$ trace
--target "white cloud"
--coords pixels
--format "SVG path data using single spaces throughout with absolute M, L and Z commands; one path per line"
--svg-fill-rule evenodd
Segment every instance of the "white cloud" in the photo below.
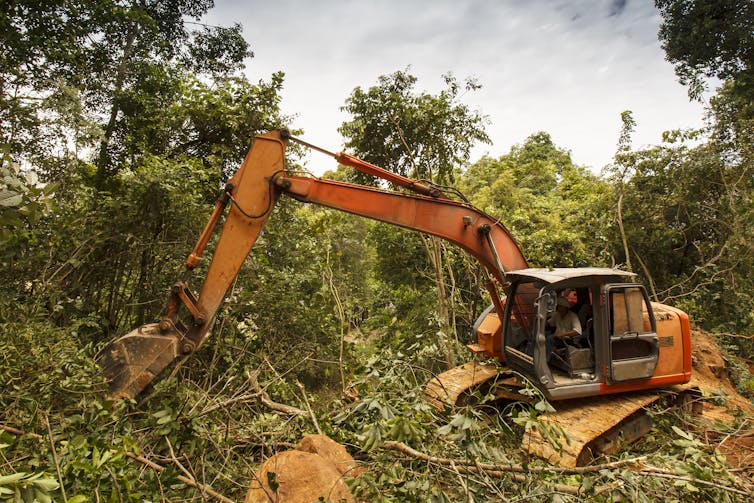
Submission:
M 283 112 L 298 115 L 291 126 L 303 128 L 306 140 L 333 151 L 342 148 L 343 142 L 336 130 L 348 117 L 339 110 L 354 88 L 375 85 L 378 76 L 411 66 L 411 72 L 419 78 L 417 89 L 436 93 L 442 86 L 441 76 L 451 70 L 459 79 L 474 75 L 483 86 L 480 92 L 467 94 L 463 100 L 489 117 L 492 122 L 487 130 L 495 145 L 479 146 L 474 152 L 475 158 L 486 152 L 497 157 L 535 131 L 548 131 L 559 146 L 571 150 L 575 162 L 598 170 L 611 160 L 620 126 L 620 112 L 631 108 L 638 123 L 635 139 L 637 145 L 657 143 L 663 130 L 702 125 L 702 105 L 688 102 L 685 89 L 677 81 L 656 37 L 661 18 L 650 0 L 577 1 L 427 0 L 339 0 L 313 1 L 279 0 L 272 2 L 219 0 L 204 22 L 216 24 L 242 23 L 255 56 L 246 67 L 251 80 L 267 79 L 272 72 L 281 70 L 286 73 L 283 101 Z M 328 159 L 316 155 L 308 167 L 318 173 L 334 166 Z

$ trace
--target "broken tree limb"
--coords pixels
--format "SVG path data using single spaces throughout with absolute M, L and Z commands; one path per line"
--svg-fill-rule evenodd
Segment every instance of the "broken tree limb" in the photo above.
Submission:
M 444 458 L 433 456 L 414 449 L 402 442 L 387 441 L 382 444 L 381 448 L 399 451 L 409 456 L 429 462 L 447 466 L 456 465 L 476 468 L 480 471 L 489 471 L 523 473 L 547 473 L 570 474 L 580 474 L 597 472 L 604 469 L 612 469 L 628 467 L 643 468 L 643 461 L 646 457 L 640 457 L 596 465 L 581 467 L 537 467 L 508 464 L 493 464 L 464 460 Z
M 669 471 L 651 467 L 646 467 L 648 468 L 639 471 L 638 473 L 645 476 L 655 477 L 681 481 L 716 488 L 728 492 L 744 495 L 751 497 L 754 493 L 751 489 L 747 487 L 747 490 L 742 490 L 729 486 L 688 476 L 680 475 Z
M 517 482 L 527 482 L 526 474 L 548 473 L 571 474 L 581 474 L 594 472 L 604 469 L 611 469 L 629 466 L 639 467 L 643 457 L 586 467 L 565 468 L 559 467 L 524 467 L 520 465 L 506 464 L 491 464 L 472 461 L 435 457 L 416 450 L 401 442 L 387 441 L 382 444 L 381 448 L 396 450 L 412 457 L 451 468 L 457 473 L 472 474 L 482 474 L 492 477 L 502 477 L 507 475 Z M 583 496 L 586 491 L 581 485 L 577 486 L 561 484 L 551 484 L 550 486 L 554 491 L 577 496 Z M 593 494 L 597 495 L 614 489 L 621 483 L 615 483 L 593 488 Z
M 212 405 L 207 407 L 196 414 L 195 418 L 201 417 L 217 410 L 225 408 L 238 403 L 243 403 L 249 401 L 258 401 L 262 395 L 261 391 L 256 391 L 252 393 L 246 393 Z
M 301 409 L 276 402 L 270 399 L 269 395 L 262 389 L 258 382 L 256 372 L 251 372 L 248 377 L 249 385 L 254 392 L 259 394 L 259 400 L 264 405 L 275 412 L 289 416 L 296 416 L 305 415 L 308 413 Z
M 61 492 L 64 503 L 67 503 L 68 501 L 61 473 L 59 461 L 57 456 L 57 452 L 55 447 L 55 443 L 52 430 L 50 426 L 49 419 L 45 413 L 43 416 L 46 427 L 48 433 L 52 457 L 55 465 L 56 471 Z
M 316 416 L 313 411 L 310 404 L 308 399 L 306 390 L 303 384 L 297 381 L 295 381 L 300 390 L 302 394 L 309 413 L 311 419 L 317 431 L 321 435 L 323 435 L 322 431 L 318 423 Z
M 29 433 L 11 426 L 5 425 L 1 425 L 0 429 L 9 433 L 13 435 L 20 436 L 28 436 L 32 438 L 44 438 L 40 435 L 35 433 Z
M 585 474 L 620 468 L 633 468 L 639 475 L 677 480 L 716 488 L 724 491 L 749 496 L 753 495 L 751 489 L 747 485 L 743 490 L 726 485 L 678 474 L 647 465 L 643 462 L 646 457 L 641 457 L 582 467 L 537 467 L 508 464 L 491 464 L 432 456 L 416 450 L 401 442 L 386 441 L 380 447 L 384 449 L 395 450 L 414 458 L 436 464 L 453 468 L 455 472 L 468 473 L 483 473 L 490 476 L 501 476 L 512 473 L 515 480 L 520 481 L 526 480 L 523 474 L 536 474 L 543 473 L 568 475 L 573 474 Z M 559 491 L 577 495 L 583 494 L 583 488 L 558 484 L 552 487 Z M 609 486 L 594 489 L 597 493 L 604 492 Z

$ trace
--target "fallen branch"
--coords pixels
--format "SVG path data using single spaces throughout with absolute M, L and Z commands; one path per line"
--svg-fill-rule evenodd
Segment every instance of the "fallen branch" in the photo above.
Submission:
M 572 486 L 561 484 L 548 484 L 548 487 L 554 491 L 569 494 L 576 496 L 581 496 L 584 492 L 580 486 Z M 525 475 L 517 473 L 510 473 L 508 474 L 514 481 L 522 483 L 528 481 Z M 503 472 L 484 472 L 490 476 L 496 476 L 500 477 L 503 476 Z
M 645 469 L 639 470 L 638 473 L 642 475 L 681 481 L 712 487 L 729 492 L 749 496 L 754 495 L 754 492 L 750 490 L 746 491 L 721 484 L 692 477 L 680 475 L 661 469 L 652 467 L 648 467 Z
M 743 335 L 739 334 L 727 333 L 719 332 L 721 333 L 709 333 L 714 337 L 722 337 L 735 338 L 747 340 L 754 339 L 754 335 Z
M 188 471 L 178 459 L 175 454 L 174 450 L 170 441 L 168 437 L 164 435 L 164 438 L 168 446 L 171 456 L 171 462 L 174 464 L 185 474 L 187 478 L 194 480 L 194 475 Z
M 536 474 L 543 473 L 568 475 L 592 473 L 607 469 L 611 470 L 619 468 L 635 468 L 637 474 L 682 481 L 715 488 L 728 492 L 749 496 L 754 494 L 751 490 L 743 490 L 729 486 L 692 477 L 679 475 L 659 468 L 648 466 L 643 463 L 645 457 L 641 457 L 582 467 L 525 467 L 521 465 L 507 464 L 491 464 L 432 456 L 416 450 L 401 442 L 387 441 L 380 446 L 384 449 L 395 450 L 414 458 L 451 468 L 458 473 L 483 473 L 489 476 L 501 476 L 512 473 L 513 479 L 522 482 L 526 480 L 524 474 Z M 582 488 L 566 485 L 557 484 L 553 485 L 556 490 L 576 495 L 582 495 Z M 595 488 L 599 492 L 603 492 L 608 486 Z
M 424 460 L 428 462 L 448 466 L 454 465 L 459 466 L 474 467 L 481 471 L 511 472 L 518 473 L 541 473 L 574 474 L 594 473 L 604 469 L 612 469 L 628 467 L 642 468 L 645 457 L 641 457 L 590 466 L 580 467 L 525 467 L 521 465 L 507 464 L 493 464 L 437 457 L 416 450 L 401 442 L 387 441 L 380 446 L 383 448 L 398 451 L 415 458 Z
M 491 477 L 502 477 L 507 475 L 517 482 L 526 482 L 526 474 L 546 473 L 569 474 L 579 474 L 590 473 L 605 469 L 612 469 L 629 466 L 641 466 L 642 457 L 586 467 L 565 468 L 561 467 L 525 467 L 521 465 L 507 464 L 493 464 L 431 456 L 416 450 L 401 442 L 387 441 L 382 444 L 381 448 L 396 450 L 415 458 L 424 460 L 428 462 L 450 467 L 457 473 L 472 474 L 481 473 Z M 560 484 L 551 484 L 552 489 L 556 491 L 581 497 L 585 491 L 581 486 L 576 486 Z M 615 489 L 619 484 L 609 484 L 594 488 L 594 495 Z
M 274 411 L 290 416 L 295 416 L 306 415 L 307 412 L 297 408 L 276 402 L 270 399 L 269 395 L 261 388 L 258 382 L 256 372 L 251 372 L 248 377 L 250 387 L 254 392 L 259 394 L 260 402 L 267 407 Z
M 5 431 L 13 435 L 20 436 L 28 436 L 34 438 L 44 438 L 40 435 L 35 433 L 29 433 L 24 431 L 7 425 L 4 425 L 0 427 L 4 431 Z
M 302 393 L 308 411 L 311 419 L 318 433 L 321 435 L 323 434 L 316 417 L 314 413 L 308 400 L 307 393 L 305 388 L 303 384 L 297 381 L 296 383 Z
M 196 418 L 201 417 L 215 411 L 235 404 L 240 402 L 241 403 L 249 401 L 255 401 L 260 399 L 261 393 L 259 391 L 251 393 L 246 393 L 242 395 L 217 403 L 204 409 L 194 416 Z
M 64 503 L 68 502 L 64 486 L 57 454 L 55 447 L 53 434 L 50 425 L 49 420 L 46 414 L 43 415 L 49 438 L 50 445 L 52 456 L 55 466 L 61 493 Z
M 467 464 L 464 466 L 455 466 L 460 460 L 450 460 L 452 464 L 450 466 L 459 477 L 463 474 L 468 475 L 476 475 L 481 474 L 493 478 L 501 478 L 506 476 L 517 482 L 523 483 L 527 481 L 527 476 L 523 473 L 516 473 L 509 471 L 483 469 L 477 465 Z M 548 483 L 548 487 L 556 492 L 570 494 L 576 496 L 583 496 L 586 491 L 581 485 L 577 486 L 553 483 Z M 592 494 L 594 496 L 611 491 L 622 485 L 619 481 L 615 483 L 594 487 Z M 442 465 L 444 469 L 448 469 L 446 465 Z
M 454 463 L 451 463 L 451 467 L 455 473 L 458 477 L 459 482 L 464 493 L 467 497 L 468 503 L 474 503 L 474 500 L 462 475 L 461 470 L 458 469 Z
M 186 484 L 197 489 L 205 494 L 225 503 L 234 503 L 232 500 L 218 493 L 211 488 L 202 484 L 191 478 L 186 477 L 182 475 L 177 475 L 177 479 Z M 159 473 L 165 470 L 166 468 L 146 458 L 130 452 L 126 452 L 125 455 L 130 458 L 143 464 L 151 468 Z

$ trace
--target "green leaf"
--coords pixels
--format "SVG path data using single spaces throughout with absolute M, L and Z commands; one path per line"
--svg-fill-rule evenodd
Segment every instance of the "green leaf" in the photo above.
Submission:
M 35 489 L 34 492 L 34 500 L 39 502 L 40 503 L 50 503 L 52 502 L 52 498 L 44 491 L 43 490 Z
M 451 424 L 446 424 L 446 425 L 439 427 L 437 430 L 439 435 L 445 435 L 449 434 L 452 430 L 452 428 Z
M 28 475 L 24 472 L 16 472 L 18 473 L 2 476 L 0 476 L 0 485 L 10 485 L 15 483 L 23 479 Z
M 677 427 L 677 426 L 673 425 L 672 428 L 675 433 L 680 436 L 688 440 L 694 440 L 694 436 L 689 433 L 684 431 Z
M 157 422 L 158 425 L 163 425 L 169 423 L 173 421 L 173 418 L 170 416 L 164 416 L 160 418 L 159 418 Z
M 112 454 L 110 450 L 105 450 L 100 456 L 99 460 L 95 463 L 95 468 L 99 468 L 107 462 L 112 456 Z
M 166 408 L 152 414 L 152 416 L 156 418 L 160 418 L 171 415 L 172 411 L 170 408 Z
M 153 414 L 153 417 L 157 418 L 157 425 L 163 425 L 169 423 L 173 421 L 173 411 L 169 408 L 165 408 Z
M 49 478 L 41 478 L 32 482 L 35 486 L 48 491 L 54 490 L 58 488 L 59 484 L 57 480 L 47 477 Z

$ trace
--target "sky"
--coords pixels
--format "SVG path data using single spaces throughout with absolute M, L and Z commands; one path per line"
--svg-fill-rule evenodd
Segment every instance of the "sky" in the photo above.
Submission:
M 703 105 L 689 101 L 686 88 L 679 84 L 656 36 L 662 19 L 651 0 L 274 0 L 215 0 L 215 6 L 202 21 L 208 24 L 227 25 L 239 22 L 255 56 L 247 62 L 245 72 L 250 81 L 268 80 L 275 71 L 285 72 L 281 106 L 283 113 L 294 116 L 290 127 L 304 130 L 303 139 L 331 151 L 343 150 L 344 141 L 336 129 L 351 117 L 340 109 L 354 88 L 376 86 L 379 76 L 406 69 L 418 79 L 415 91 L 436 94 L 444 87 L 442 76 L 450 72 L 461 81 L 473 76 L 482 86 L 481 90 L 463 95 L 462 102 L 488 117 L 487 132 L 493 144 L 478 144 L 472 152 L 471 162 L 486 154 L 499 157 L 537 131 L 546 131 L 557 146 L 571 152 L 573 161 L 597 173 L 612 160 L 621 126 L 620 112 L 631 109 L 637 124 L 633 138 L 634 148 L 661 143 L 662 131 L 703 125 Z M 335 167 L 334 161 L 318 154 L 306 156 L 306 168 L 318 174 Z

